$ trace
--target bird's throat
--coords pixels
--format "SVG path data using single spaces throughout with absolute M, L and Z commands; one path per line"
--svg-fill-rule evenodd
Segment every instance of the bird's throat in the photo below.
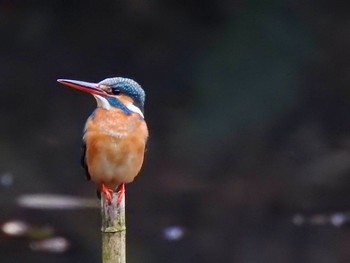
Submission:
M 117 98 L 113 97 L 104 97 L 99 95 L 93 94 L 97 102 L 97 106 L 104 109 L 109 110 L 113 107 L 116 107 L 122 109 L 125 114 L 129 115 L 133 113 L 138 113 L 143 120 L 144 116 L 141 110 L 131 102 L 126 102 L 125 104 Z
M 94 98 L 95 98 L 97 103 L 97 107 L 100 107 L 108 110 L 111 109 L 111 106 L 107 99 L 99 95 L 93 94 Z

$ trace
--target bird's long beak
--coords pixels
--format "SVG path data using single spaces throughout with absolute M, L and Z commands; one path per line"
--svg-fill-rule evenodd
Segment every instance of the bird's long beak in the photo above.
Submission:
M 106 95 L 106 92 L 100 88 L 99 87 L 98 83 L 93 83 L 82 81 L 73 80 L 65 79 L 58 79 L 57 81 L 72 88 L 85 92 L 93 94 L 102 95 Z

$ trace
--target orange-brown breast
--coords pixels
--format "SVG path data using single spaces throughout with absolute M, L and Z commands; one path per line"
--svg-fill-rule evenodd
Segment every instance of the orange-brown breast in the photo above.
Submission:
M 91 180 L 95 182 L 99 187 L 103 182 L 108 188 L 115 189 L 122 183 L 127 183 L 132 182 L 140 170 L 143 162 L 145 147 L 148 135 L 147 127 L 145 122 L 138 114 L 134 113 L 130 115 L 125 114 L 122 110 L 115 108 L 108 110 L 101 108 L 97 108 L 93 116 L 88 121 L 86 125 L 84 139 L 86 143 L 86 160 Z

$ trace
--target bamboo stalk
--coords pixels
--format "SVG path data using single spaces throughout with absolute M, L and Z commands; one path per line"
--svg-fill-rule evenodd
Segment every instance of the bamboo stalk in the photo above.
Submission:
M 126 263 L 126 232 L 125 209 L 125 195 L 119 205 L 117 205 L 118 194 L 113 192 L 111 204 L 108 204 L 103 193 L 102 192 L 101 201 L 102 228 L 101 230 L 102 234 L 102 263 Z

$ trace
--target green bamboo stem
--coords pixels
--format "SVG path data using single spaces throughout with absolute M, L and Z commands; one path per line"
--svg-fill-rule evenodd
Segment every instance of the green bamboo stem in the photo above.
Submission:
M 111 205 L 106 200 L 104 194 L 102 194 L 101 199 L 101 204 L 102 226 L 101 230 L 102 234 L 102 263 L 126 263 L 126 232 L 125 209 L 125 196 L 119 205 L 117 205 L 118 194 L 113 192 Z

